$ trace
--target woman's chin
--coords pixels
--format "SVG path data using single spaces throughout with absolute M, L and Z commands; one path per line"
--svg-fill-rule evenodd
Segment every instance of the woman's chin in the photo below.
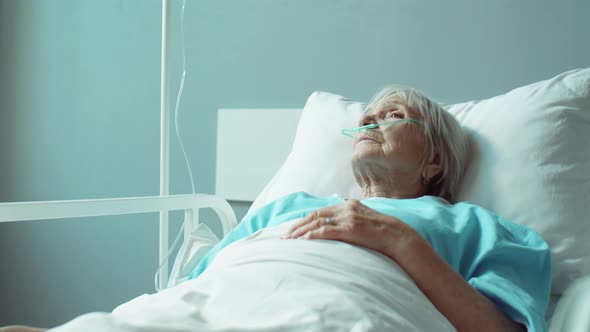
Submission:
M 364 144 L 360 143 L 362 144 L 357 144 L 353 149 L 352 158 L 355 159 L 360 159 L 372 156 L 376 156 L 378 153 L 378 145 L 374 144 L 373 145 L 365 144 Z

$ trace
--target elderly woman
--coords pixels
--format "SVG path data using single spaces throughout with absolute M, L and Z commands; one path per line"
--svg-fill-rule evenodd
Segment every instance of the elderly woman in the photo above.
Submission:
M 357 182 L 362 190 L 362 200 L 314 197 L 303 193 L 294 193 L 269 204 L 247 218 L 204 259 L 191 276 L 201 275 L 220 249 L 239 239 L 247 239 L 233 249 L 242 250 L 253 237 L 265 237 L 258 231 L 267 227 L 289 225 L 281 239 L 329 240 L 351 244 L 353 249 L 365 248 L 381 254 L 401 268 L 435 308 L 459 331 L 546 331 L 544 316 L 549 297 L 551 266 L 548 248 L 543 239 L 531 230 L 508 221 L 484 209 L 469 203 L 449 204 L 457 190 L 467 160 L 467 141 L 461 127 L 451 114 L 416 90 L 405 88 L 387 88 L 380 92 L 369 104 L 357 128 L 347 132 L 354 132 L 352 167 Z M 317 256 L 327 252 L 329 243 L 325 241 L 307 256 Z M 377 278 L 387 278 L 390 271 L 380 265 Z M 352 264 L 362 270 L 365 263 L 359 256 Z M 344 254 L 337 252 L 332 256 L 326 254 L 329 260 L 336 260 Z M 431 327 L 439 332 L 443 327 Z M 367 301 L 365 311 L 372 305 Z M 422 325 L 421 330 L 431 329 Z
M 143 312 L 159 320 L 162 330 L 268 331 L 275 330 L 328 331 L 384 331 L 388 330 L 443 331 L 545 331 L 546 327 L 543 316 L 548 302 L 550 283 L 550 256 L 546 243 L 534 231 L 508 221 L 480 207 L 464 202 L 450 205 L 466 163 L 466 139 L 457 121 L 437 104 L 413 89 L 389 88 L 379 93 L 368 106 L 357 128 L 347 131 L 354 134 L 352 166 L 357 181 L 362 190 L 362 200 L 312 196 L 304 193 L 293 193 L 277 200 L 249 215 L 200 262 L 186 283 L 157 294 L 143 296 L 119 307 L 111 314 L 81 318 L 55 331 L 72 331 L 93 326 L 124 331 L 126 327 L 147 325 L 134 313 Z M 178 307 L 162 300 L 175 294 Z M 186 317 L 193 319 L 189 325 Z

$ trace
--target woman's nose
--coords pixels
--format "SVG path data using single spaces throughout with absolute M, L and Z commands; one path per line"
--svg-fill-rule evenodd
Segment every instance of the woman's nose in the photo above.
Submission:
M 365 126 L 371 124 L 376 123 L 375 119 L 371 116 L 369 115 L 365 115 L 361 120 L 361 126 Z

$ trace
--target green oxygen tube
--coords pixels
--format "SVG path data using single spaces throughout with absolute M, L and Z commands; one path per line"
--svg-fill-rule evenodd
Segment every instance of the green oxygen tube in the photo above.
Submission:
M 414 119 L 401 119 L 399 120 L 391 121 L 380 123 L 374 123 L 359 127 L 348 129 L 343 129 L 341 132 L 342 134 L 351 138 L 354 138 L 354 134 L 355 135 L 359 133 L 362 132 L 382 126 L 402 123 L 407 122 L 411 123 L 422 124 L 422 122 L 418 120 Z

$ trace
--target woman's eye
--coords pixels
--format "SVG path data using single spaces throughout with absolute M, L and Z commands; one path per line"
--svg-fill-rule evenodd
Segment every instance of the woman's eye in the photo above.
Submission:
M 397 111 L 390 111 L 386 113 L 386 117 L 387 119 L 392 118 L 403 118 L 403 114 L 399 111 L 395 110 Z

